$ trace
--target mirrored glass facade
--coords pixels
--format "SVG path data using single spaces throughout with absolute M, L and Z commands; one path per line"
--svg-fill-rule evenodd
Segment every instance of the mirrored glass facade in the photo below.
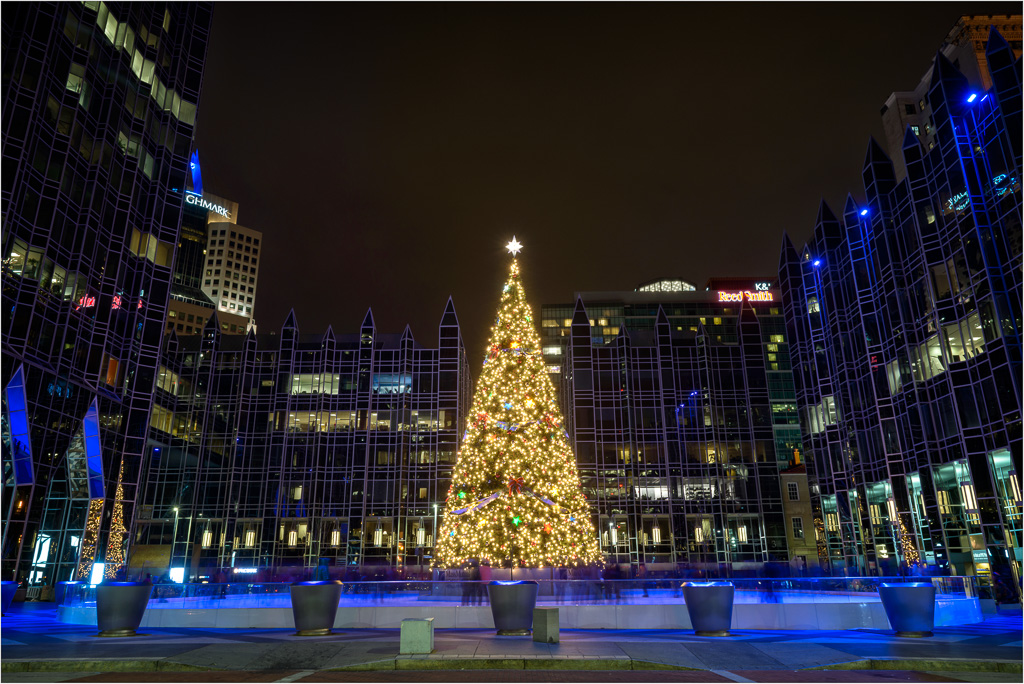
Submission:
M 322 563 L 371 575 L 389 568 L 429 573 L 438 503 L 443 502 L 451 477 L 470 386 L 467 359 L 451 301 L 441 319 L 439 347 L 426 348 L 416 342 L 408 328 L 400 335 L 377 333 L 370 313 L 356 335 L 301 334 L 292 316 L 277 335 L 223 335 L 214 316 L 201 336 L 170 336 L 161 363 L 146 447 L 147 481 L 133 537 L 132 573 L 163 573 L 168 567 L 181 568 L 180 575 L 199 581 L 237 572 L 301 573 Z
M 578 299 L 569 323 L 560 375 L 582 484 L 594 514 L 602 548 L 610 561 L 654 571 L 697 570 L 726 575 L 762 572 L 765 562 L 799 571 L 817 566 L 817 548 L 802 538 L 787 539 L 787 530 L 796 516 L 796 527 L 810 529 L 812 521 L 799 512 L 786 516 L 780 469 L 799 459 L 799 446 L 778 454 L 769 381 L 768 343 L 774 333 L 770 322 L 780 316 L 744 298 L 727 307 L 708 301 L 718 293 L 684 294 L 688 301 L 645 302 L 651 316 L 650 326 L 623 324 L 621 299 L 616 312 L 608 292 L 591 298 L 592 304 Z M 796 498 L 809 499 L 806 472 L 797 468 L 787 478 L 798 488 Z M 544 307 L 544 322 L 561 313 L 559 307 Z M 603 334 L 608 326 L 619 326 L 614 335 Z M 640 306 L 635 302 L 627 306 L 635 313 Z
M 811 240 L 799 250 L 785 239 L 779 273 L 808 466 L 821 487 L 816 520 L 833 573 L 888 574 L 919 561 L 941 573 L 982 575 L 1008 603 L 1019 594 L 1021 562 L 1021 184 L 1021 110 L 1020 65 L 1007 43 L 993 30 L 986 46 L 992 89 L 977 92 L 941 53 L 936 60 L 927 94 L 936 144 L 927 150 L 908 127 L 902 151 L 907 177 L 897 182 L 892 162 L 872 140 L 863 166 L 864 202 L 850 198 L 838 215 L 822 203 Z
M 92 3 L 21 3 L 5 7 L 2 16 L 3 51 L 2 214 L 2 385 L 9 389 L 14 373 L 23 373 L 24 406 L 4 404 L 4 485 L 3 578 L 44 584 L 71 579 L 81 558 L 106 557 L 114 571 L 122 564 L 135 505 L 180 222 L 212 9 L 207 3 Z M 20 415 L 27 418 L 30 452 L 19 448 Z

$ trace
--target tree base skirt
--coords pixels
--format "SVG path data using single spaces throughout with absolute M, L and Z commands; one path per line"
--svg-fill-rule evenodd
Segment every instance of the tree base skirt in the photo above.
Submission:
M 139 634 L 133 629 L 118 629 L 114 630 L 108 630 L 102 631 L 97 634 L 97 637 L 112 638 L 121 638 L 126 637 L 145 636 L 140 634 Z
M 333 634 L 332 630 L 328 628 L 322 629 L 301 630 L 296 632 L 294 636 L 327 636 Z

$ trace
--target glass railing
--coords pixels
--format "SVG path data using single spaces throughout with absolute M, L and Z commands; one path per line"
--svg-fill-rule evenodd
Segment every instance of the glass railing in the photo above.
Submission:
M 883 583 L 908 581 L 897 577 L 820 577 L 816 578 L 756 578 L 730 579 L 736 589 L 734 601 L 739 604 L 762 603 L 804 604 L 811 603 L 857 603 L 878 601 L 878 586 Z M 595 580 L 539 580 L 538 603 L 542 605 L 661 604 L 683 604 L 682 585 L 687 579 L 649 579 Z M 155 584 L 149 608 L 259 608 L 286 607 L 290 605 L 290 582 L 249 583 Z M 484 605 L 488 604 L 486 582 L 448 580 L 444 581 L 364 581 L 344 583 L 341 605 L 421 605 L 425 602 L 455 605 Z M 938 602 L 977 597 L 976 577 L 958 576 L 913 579 L 934 584 Z M 83 583 L 67 583 L 63 597 L 63 606 L 86 606 L 95 604 L 95 586 Z

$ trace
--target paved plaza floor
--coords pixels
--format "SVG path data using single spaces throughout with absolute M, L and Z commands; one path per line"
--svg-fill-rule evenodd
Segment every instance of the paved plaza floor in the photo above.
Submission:
M 1020 616 L 992 617 L 980 624 L 936 628 L 934 637 L 923 639 L 899 638 L 880 630 L 824 631 L 737 630 L 728 638 L 699 638 L 690 630 L 561 630 L 559 644 L 537 643 L 529 637 L 499 637 L 491 630 L 451 629 L 435 630 L 435 651 L 428 655 L 400 655 L 398 629 L 350 629 L 325 637 L 298 637 L 288 629 L 214 629 L 152 628 L 133 638 L 97 638 L 95 626 L 58 623 L 52 603 L 26 603 L 13 605 L 0 630 L 3 680 L 12 682 L 77 681 L 283 681 L 287 682 L 370 681 L 618 681 L 625 682 L 948 681 L 1021 682 L 1022 625 Z

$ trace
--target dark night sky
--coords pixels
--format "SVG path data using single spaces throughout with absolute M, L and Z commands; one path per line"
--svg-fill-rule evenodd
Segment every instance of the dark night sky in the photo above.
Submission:
M 1019 3 L 964 3 L 634 4 L 324 4 L 218 3 L 215 12 L 196 137 L 207 190 L 240 203 L 239 223 L 265 233 L 255 312 L 261 332 L 277 331 L 292 307 L 302 332 L 354 333 L 370 306 L 380 332 L 400 332 L 408 322 L 420 343 L 434 347 L 445 301 L 453 295 L 475 376 L 508 263 L 503 245 L 515 234 L 524 245 L 521 260 L 527 295 L 538 314 L 541 304 L 571 301 L 574 291 L 631 289 L 644 280 L 675 275 L 701 286 L 712 275 L 774 275 L 783 231 L 801 244 L 811 233 L 820 197 L 840 210 L 848 192 L 861 197 L 860 172 L 869 135 L 881 136 L 879 109 L 891 91 L 913 89 L 959 15 L 1019 12 Z

